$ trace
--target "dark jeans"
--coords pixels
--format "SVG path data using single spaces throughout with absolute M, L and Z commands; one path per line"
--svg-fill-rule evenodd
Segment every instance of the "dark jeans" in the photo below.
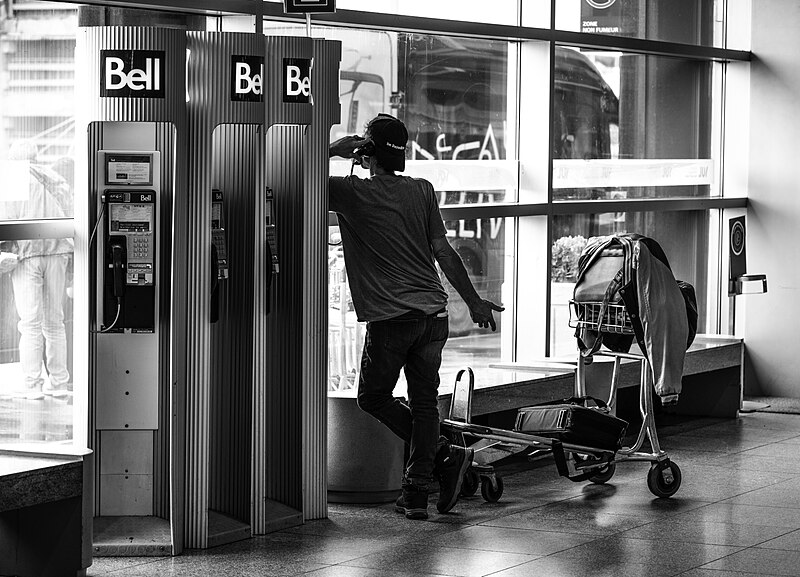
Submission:
M 447 316 L 430 315 L 413 318 L 404 317 L 368 323 L 362 358 L 358 392 L 358 404 L 360 408 L 374 416 L 409 445 L 409 455 L 405 473 L 406 482 L 426 487 L 431 481 L 439 436 L 438 391 L 441 354 L 449 333 Z M 408 391 L 408 405 L 394 397 L 393 393 L 402 367 L 405 371 Z

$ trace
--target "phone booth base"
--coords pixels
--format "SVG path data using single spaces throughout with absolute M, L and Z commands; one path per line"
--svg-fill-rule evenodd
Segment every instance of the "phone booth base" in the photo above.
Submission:
M 96 556 L 166 556 L 171 554 L 171 533 L 169 520 L 150 516 L 101 516 L 94 519 L 94 552 Z

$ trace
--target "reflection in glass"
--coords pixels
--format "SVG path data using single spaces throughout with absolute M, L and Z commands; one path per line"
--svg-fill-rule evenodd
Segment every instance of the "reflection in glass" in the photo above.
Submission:
M 558 48 L 557 55 L 553 131 L 553 184 L 555 200 L 619 199 L 710 196 L 714 180 L 714 168 L 711 156 L 711 67 L 709 63 L 662 57 L 606 52 L 582 52 L 574 49 Z
M 641 2 L 626 0 L 556 0 L 556 28 L 561 30 L 665 41 L 704 46 L 722 46 L 724 35 L 721 29 L 715 27 L 714 10 L 722 10 L 721 0 L 671 0 L 667 2 Z
M 0 193 L 0 221 L 22 221 L 72 218 L 74 210 L 74 144 L 75 40 L 78 22 L 76 5 L 61 3 L 20 2 L 17 10 L 0 8 L 0 44 L 3 48 L 0 60 L 0 137 L 0 171 L 4 176 L 4 185 Z M 72 296 L 73 244 L 71 239 L 47 238 L 48 224 L 39 224 L 29 239 L 0 238 L 0 391 L 0 443 L 37 442 L 64 442 L 73 439 L 72 356 Z
M 0 442 L 63 441 L 72 439 L 72 242 L 64 239 L 36 239 L 2 243 L 4 252 L 11 251 L 19 257 L 16 266 L 11 272 L 0 275 L 0 407 Z

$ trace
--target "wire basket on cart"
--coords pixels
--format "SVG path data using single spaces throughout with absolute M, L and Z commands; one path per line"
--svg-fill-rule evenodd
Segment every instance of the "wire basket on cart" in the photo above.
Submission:
M 553 456 L 559 474 L 577 482 L 586 481 L 597 484 L 606 483 L 613 477 L 617 463 L 628 461 L 643 461 L 651 463 L 647 476 L 647 485 L 652 494 L 660 498 L 669 498 L 678 491 L 682 478 L 680 469 L 659 446 L 653 409 L 654 392 L 651 367 L 645 355 L 601 349 L 591 354 L 613 358 L 613 367 L 607 405 L 612 410 L 615 406 L 622 361 L 639 362 L 640 384 L 639 403 L 642 423 L 636 439 L 632 446 L 615 450 L 566 442 L 547 436 L 472 424 L 471 419 L 472 396 L 474 376 L 470 368 L 459 372 L 451 400 L 449 417 L 442 422 L 446 427 L 460 436 L 465 445 L 465 437 L 475 438 L 476 462 L 466 471 L 461 494 L 470 497 L 480 486 L 483 499 L 495 503 L 503 493 L 502 477 L 493 465 L 480 463 L 479 452 L 499 447 L 509 450 L 513 448 L 526 454 L 530 460 L 549 454 Z M 633 325 L 624 305 L 599 302 L 578 302 L 571 300 L 569 327 L 611 334 L 634 335 Z M 579 353 L 575 367 L 574 394 L 575 398 L 586 398 L 586 366 L 593 360 Z M 642 451 L 646 439 L 650 444 L 651 452 Z M 461 381 L 464 373 L 470 374 L 468 381 Z
M 634 330 L 630 318 L 624 305 L 598 302 L 578 302 L 570 300 L 570 316 L 569 327 L 574 328 L 583 328 L 599 332 L 605 332 L 617 334 L 625 334 L 634 335 Z

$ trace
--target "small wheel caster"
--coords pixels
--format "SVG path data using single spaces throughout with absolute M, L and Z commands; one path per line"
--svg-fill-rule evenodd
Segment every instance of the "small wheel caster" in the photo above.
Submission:
M 503 493 L 504 488 L 502 478 L 498 477 L 490 478 L 486 477 L 482 479 L 481 488 L 481 493 L 483 498 L 486 502 L 493 503 L 498 502 Z
M 660 498 L 666 498 L 670 497 L 676 493 L 680 487 L 682 478 L 680 469 L 674 462 L 668 461 L 653 463 L 648 473 L 647 482 L 649 490 L 656 496 Z

